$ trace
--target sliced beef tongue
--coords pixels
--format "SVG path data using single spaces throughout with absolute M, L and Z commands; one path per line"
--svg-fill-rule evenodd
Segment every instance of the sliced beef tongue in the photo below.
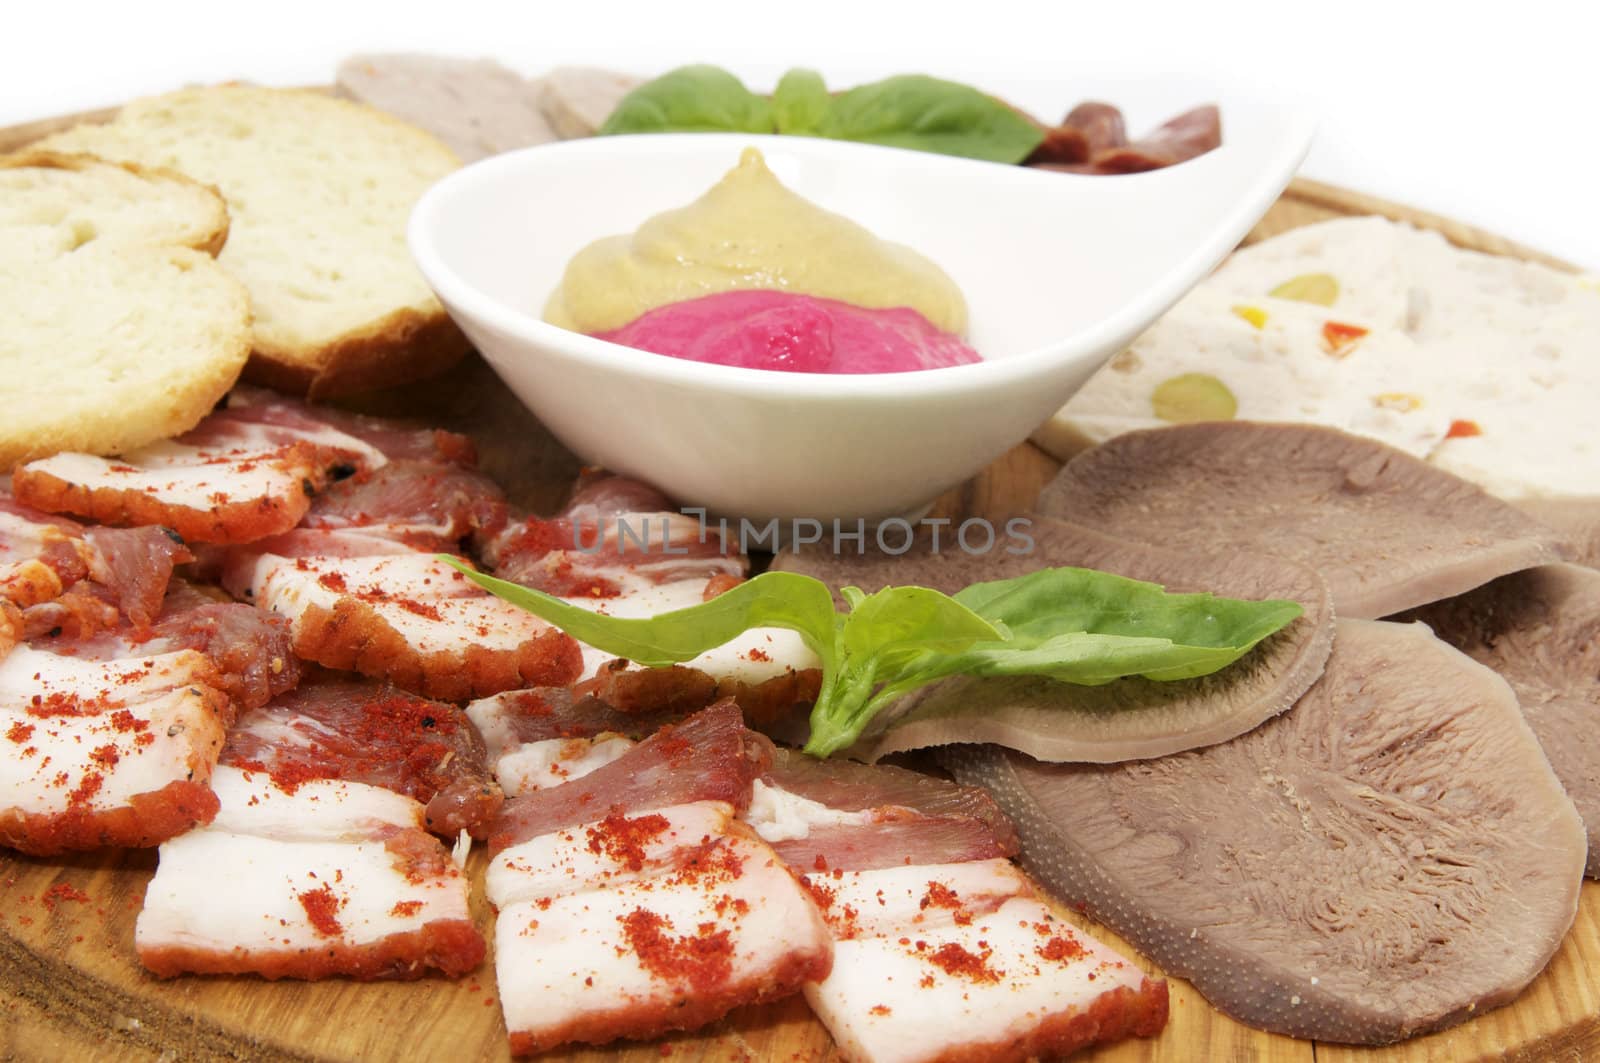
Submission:
M 1291 559 L 1315 568 L 1328 580 L 1338 616 L 1376 618 L 1461 593 L 1508 573 L 1562 559 L 1567 544 L 1558 533 L 1466 481 L 1375 441 L 1316 426 L 1238 422 L 1207 422 L 1128 433 L 1084 453 L 1067 464 L 1039 497 L 1038 510 L 1129 540 L 1221 554 L 1247 551 Z
M 835 587 L 853 584 L 871 592 L 891 583 L 917 583 L 952 593 L 973 582 L 1014 577 L 1045 566 L 1090 567 L 1164 585 L 1171 591 L 1206 591 L 1248 599 L 1285 598 L 1300 602 L 1306 613 L 1233 666 L 1213 676 L 1169 683 L 1131 677 L 1095 688 L 1029 678 L 951 679 L 912 693 L 890 709 L 895 715 L 869 733 L 855 751 L 870 761 L 898 751 L 955 743 L 997 743 L 1045 760 L 1107 762 L 1160 755 L 1224 741 L 1287 709 L 1319 676 L 1333 641 L 1333 603 L 1322 577 L 1305 565 L 1248 551 L 1166 550 L 1110 537 L 1065 521 L 1037 516 L 1030 527 L 1035 549 L 1023 557 L 997 552 L 973 556 L 953 547 L 936 553 L 926 537 L 905 556 L 781 554 L 773 567 L 810 574 Z
M 1600 571 L 1568 563 L 1536 568 L 1505 576 L 1472 592 L 1418 609 L 1399 618 L 1425 621 L 1438 636 L 1502 675 L 1515 691 L 1528 724 L 1541 743 L 1555 771 L 1586 824 L 1589 837 L 1587 875 L 1600 879 L 1600 747 L 1594 738 L 1600 722 Z
M 1600 568 L 1600 497 L 1569 497 L 1569 498 L 1523 499 L 1516 502 L 1518 508 L 1565 535 L 1573 547 L 1572 561 L 1593 568 Z
M 964 747 L 943 756 L 959 780 L 987 788 L 1016 822 L 1024 843 L 1023 863 L 1062 900 L 1081 905 L 1173 974 L 1189 979 L 1212 1004 L 1246 1024 L 1291 1036 L 1363 1044 L 1385 1043 L 1450 1025 L 1511 1000 L 1545 966 L 1574 918 L 1585 858 L 1584 829 L 1502 679 L 1414 625 L 1342 620 L 1326 673 L 1293 710 L 1232 741 L 1189 753 L 1115 766 L 1046 765 L 995 746 Z

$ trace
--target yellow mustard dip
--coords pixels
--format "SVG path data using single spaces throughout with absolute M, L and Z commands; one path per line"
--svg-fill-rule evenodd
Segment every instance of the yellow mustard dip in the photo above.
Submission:
M 774 289 L 842 301 L 871 310 L 910 306 L 941 331 L 963 336 L 967 322 L 966 303 L 954 282 L 933 262 L 908 247 L 879 239 L 862 226 L 807 201 L 779 183 L 756 148 L 746 148 L 736 166 L 694 203 L 650 217 L 634 234 L 602 238 L 575 254 L 544 311 L 546 321 L 584 334 L 620 329 L 651 309 L 712 294 L 741 289 Z

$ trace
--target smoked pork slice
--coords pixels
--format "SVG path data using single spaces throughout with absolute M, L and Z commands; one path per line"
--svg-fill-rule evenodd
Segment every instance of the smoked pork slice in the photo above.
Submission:
M 569 684 L 579 677 L 582 661 L 578 643 L 533 615 L 483 591 L 442 560 L 360 531 L 296 531 L 232 555 L 224 571 L 224 582 L 235 593 L 289 620 L 296 654 L 327 667 L 352 671 L 439 700 L 461 701 L 523 687 Z
M 926 1063 L 952 1059 L 1007 1063 L 1039 1058 L 1058 1058 L 1088 1045 L 1159 1033 L 1169 1014 L 1166 982 L 1146 977 L 1132 962 L 1059 920 L 1007 860 L 982 861 L 805 876 L 834 936 L 834 967 L 826 979 L 806 985 L 806 998 L 834 1038 L 843 1057 L 853 1063 Z
M 1028 530 L 1035 546 L 1031 554 L 968 554 L 951 544 L 936 553 L 926 537 L 904 555 L 781 554 L 773 567 L 813 575 L 835 588 L 853 584 L 870 593 L 890 584 L 918 584 L 953 593 L 974 582 L 1017 577 L 1046 566 L 1089 567 L 1160 584 L 1175 592 L 1207 591 L 1247 599 L 1285 598 L 1301 603 L 1305 613 L 1237 662 L 1215 674 L 1191 680 L 1159 682 L 1133 677 L 1090 688 L 1041 678 L 953 678 L 913 692 L 890 707 L 888 719 L 872 727 L 854 752 L 871 761 L 893 752 L 954 743 L 997 743 L 1048 761 L 1110 762 L 1162 755 L 1224 741 L 1287 709 L 1320 675 L 1333 641 L 1333 604 L 1322 577 L 1302 564 L 1240 551 L 1170 551 L 1113 538 L 1061 520 L 1035 516 Z
M 897 767 L 820 759 L 779 747 L 774 749 L 772 765 L 757 783 L 745 818 L 790 866 L 803 872 L 818 869 L 864 870 L 910 864 L 925 865 L 1008 857 L 1017 851 L 1017 836 L 1009 821 L 984 791 Z
M 1376 618 L 1464 592 L 1507 573 L 1563 559 L 1564 542 L 1557 533 L 1464 480 L 1376 441 L 1317 426 L 1242 422 L 1208 422 L 1134 432 L 1119 436 L 1071 460 L 1042 492 L 1037 509 L 1116 537 L 1205 553 L 1274 555 L 1309 565 L 1326 577 L 1340 617 Z
M 670 805 L 719 800 L 740 811 L 749 804 L 752 785 L 771 761 L 771 743 L 747 730 L 736 704 L 725 700 L 699 712 L 675 726 L 664 727 L 611 763 L 562 785 L 516 796 L 505 803 L 490 839 L 491 851 L 496 853 L 522 841 L 603 817 L 612 808 L 633 813 Z
M 249 771 L 265 771 L 281 789 L 292 794 L 299 785 L 315 779 L 338 779 L 376 786 L 410 797 L 425 806 L 424 822 L 429 831 L 453 839 L 463 830 L 482 838 L 503 802 L 503 796 L 491 777 L 481 736 L 458 706 L 417 697 L 378 683 L 318 679 L 241 716 L 229 734 L 220 762 Z
M 963 747 L 942 756 L 962 782 L 986 786 L 1018 825 L 1025 866 L 1060 898 L 1110 926 L 1172 975 L 1189 979 L 1214 1006 L 1250 1026 L 1301 1038 L 1364 1044 L 1385 1043 L 1448 1026 L 1513 999 L 1547 963 L 1574 918 L 1585 858 L 1584 828 L 1503 680 L 1415 625 L 1341 620 L 1328 670 L 1295 708 L 1233 741 L 1188 753 L 1114 766 L 1046 765 L 996 746 Z
M 373 459 L 374 453 L 386 461 L 454 462 L 469 466 L 476 464 L 476 449 L 468 437 L 441 429 L 418 426 L 391 419 L 355 413 L 331 406 L 313 405 L 268 389 L 240 385 L 228 394 L 227 407 L 231 417 L 266 427 L 276 427 L 288 437 L 323 438 L 328 428 L 361 442 L 368 449 L 361 464 L 373 469 L 384 463 Z
M 25 608 L 55 599 L 88 573 L 88 553 L 81 525 L 47 514 L 18 502 L 0 484 L 0 600 Z
M 360 472 L 329 485 L 318 495 L 301 521 L 301 527 L 316 529 L 362 529 L 366 534 L 386 537 L 420 550 L 454 552 L 467 537 L 493 533 L 506 522 L 506 504 L 503 491 L 480 472 L 456 463 L 407 459 L 394 461 L 370 472 Z
M 738 1006 L 780 999 L 827 975 L 833 962 L 830 936 L 808 893 L 766 845 L 733 818 L 733 806 L 721 801 L 699 801 L 636 812 L 624 810 L 526 839 L 496 855 L 485 880 L 490 900 L 497 906 L 496 977 L 513 1053 L 540 1052 L 568 1042 L 604 1043 L 621 1038 L 645 1039 L 714 1022 Z
M 1415 610 L 1400 618 L 1426 622 L 1439 637 L 1499 673 L 1514 689 L 1526 720 L 1587 827 L 1589 842 L 1586 874 L 1600 879 L 1600 751 L 1595 734 L 1600 724 L 1600 571 L 1571 564 L 1538 567 L 1505 576 L 1469 593 Z
M 151 629 L 152 640 L 143 649 L 190 649 L 201 653 L 215 666 L 211 683 L 228 695 L 231 704 L 230 723 L 236 713 L 262 705 L 297 686 L 302 670 L 293 652 L 290 628 L 285 620 L 252 606 L 212 596 L 195 585 L 175 580 L 169 587 L 161 611 Z
M 1176 116 L 1146 136 L 1125 144 L 1108 146 L 1093 153 L 1091 162 L 1097 172 L 1111 174 L 1137 173 L 1166 167 L 1190 160 L 1216 148 L 1222 143 L 1220 112 L 1216 105 L 1202 105 Z
M 284 790 L 268 773 L 221 766 L 212 779 L 221 807 L 211 824 L 165 842 L 136 924 L 135 942 L 142 964 L 160 978 L 186 973 L 256 974 L 269 979 L 344 976 L 362 980 L 417 978 L 431 970 L 458 977 L 478 967 L 486 945 L 469 914 L 467 880 L 443 844 L 422 830 L 422 807 L 417 801 L 381 788 L 342 780 L 311 780 Z
M 213 684 L 216 668 L 203 654 L 185 649 L 166 651 L 102 639 L 101 656 L 84 655 L 76 642 L 57 646 L 64 652 L 23 644 L 0 659 L 0 731 L 5 749 L 0 758 L 0 844 L 38 855 L 110 846 L 148 847 L 213 817 L 218 806 L 208 784 L 231 713 L 227 695 Z

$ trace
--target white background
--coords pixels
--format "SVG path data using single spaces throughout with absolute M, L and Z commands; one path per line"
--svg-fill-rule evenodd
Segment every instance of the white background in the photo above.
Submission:
M 1081 97 L 1074 84 L 1122 81 L 1134 132 L 1165 118 L 1149 100 L 1174 101 L 1174 86 L 1246 83 L 1261 92 L 1293 94 L 1310 102 L 1321 119 L 1319 138 L 1302 173 L 1470 221 L 1594 269 L 1600 269 L 1600 4 L 1591 0 L 1427 3 L 1410 0 L 1190 0 L 1186 2 L 930 0 L 914 3 L 851 0 L 592 2 L 437 0 L 433 2 L 64 2 L 9 0 L 0 7 L 0 125 L 113 103 L 187 82 L 243 78 L 282 85 L 326 82 L 339 58 L 356 51 L 415 50 L 493 56 L 526 73 L 573 62 L 650 73 L 697 60 L 724 64 L 763 89 L 791 64 L 818 67 L 835 86 L 911 70 L 957 77 L 1009 96 L 1044 117 L 1057 118 Z

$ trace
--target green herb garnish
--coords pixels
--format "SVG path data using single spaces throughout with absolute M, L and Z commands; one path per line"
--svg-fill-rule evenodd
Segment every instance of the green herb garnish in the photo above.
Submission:
M 698 65 L 676 69 L 629 92 L 600 128 L 600 135 L 640 133 L 716 131 L 795 134 L 884 145 L 1005 163 L 1021 163 L 1041 142 L 1045 133 L 1038 125 L 1007 104 L 970 86 L 922 75 L 900 75 L 830 95 L 821 76 L 811 70 L 790 70 L 779 82 L 770 100 L 749 91 L 734 75 L 714 66 Z
M 796 573 L 768 571 L 701 604 L 647 618 L 619 618 L 602 615 L 534 589 L 479 573 L 454 558 L 440 555 L 483 589 L 544 619 L 583 643 L 642 665 L 660 667 L 688 661 L 752 628 L 777 627 L 796 631 L 822 661 L 822 684 L 811 718 L 806 752 L 824 757 L 852 745 L 869 722 L 895 699 L 921 686 L 952 675 L 999 676 L 1035 675 L 1082 685 L 1098 685 L 1132 675 L 1160 681 L 1192 678 L 1218 671 L 1302 614 L 1301 606 L 1288 600 L 1244 601 L 1203 594 L 1168 594 L 1158 585 L 1079 567 L 1044 569 L 1018 578 L 974 584 L 953 596 L 919 586 L 891 587 L 869 595 L 851 586 L 841 590 L 849 611 L 836 613 L 832 594 L 820 580 Z

